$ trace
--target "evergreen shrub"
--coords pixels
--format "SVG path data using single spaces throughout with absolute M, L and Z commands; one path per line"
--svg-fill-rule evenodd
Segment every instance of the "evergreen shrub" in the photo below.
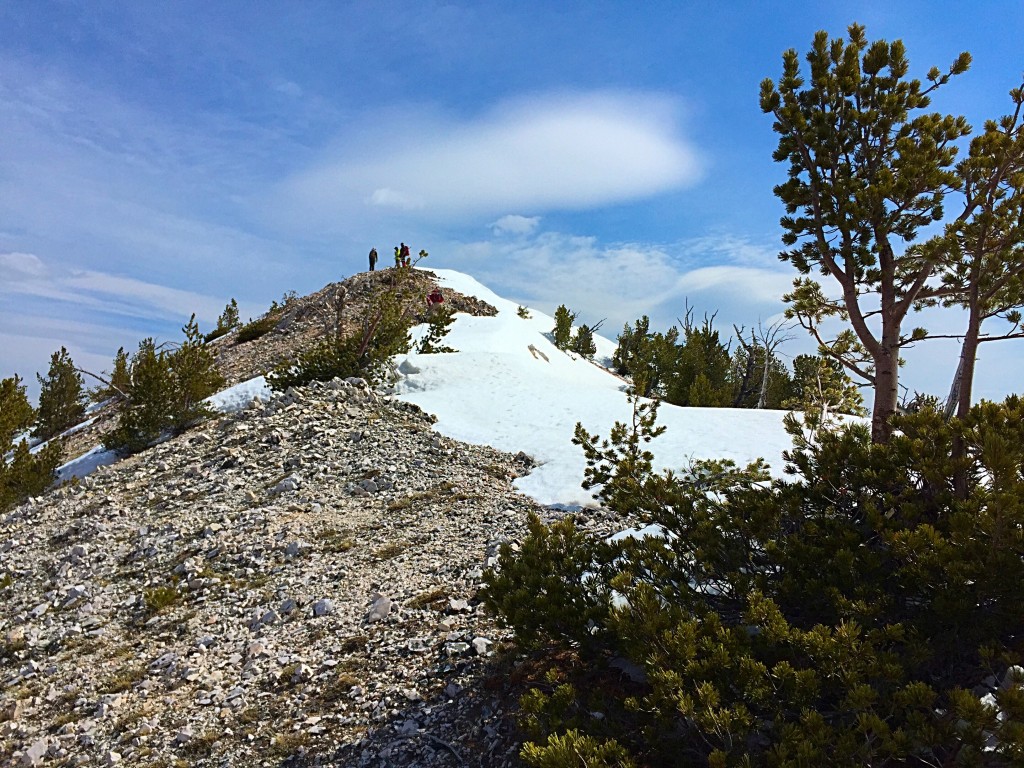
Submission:
M 265 335 L 274 329 L 279 319 L 277 315 L 268 313 L 262 317 L 251 321 L 240 327 L 235 338 L 235 343 L 238 344 L 246 343 L 257 339 Z
M 433 309 L 430 317 L 428 331 L 420 341 L 417 350 L 420 354 L 452 353 L 458 351 L 453 348 L 442 343 L 450 331 L 450 327 L 454 320 L 455 311 L 447 306 Z
M 528 726 L 542 726 L 522 753 L 531 765 L 617 765 L 627 758 L 641 765 L 777 766 L 1020 765 L 1024 755 L 1023 601 L 1019 598 L 1024 572 L 1024 403 L 1012 396 L 1002 404 L 982 403 L 963 421 L 948 422 L 932 410 L 900 417 L 890 443 L 873 445 L 866 426 L 794 431 L 794 448 L 786 454 L 788 481 L 770 481 L 761 462 L 741 469 L 726 462 L 695 462 L 684 471 L 654 473 L 646 443 L 657 434 L 655 406 L 635 400 L 633 424 L 618 424 L 604 441 L 578 427 L 576 438 L 587 458 L 586 484 L 610 510 L 661 533 L 606 542 L 581 533 L 565 520 L 546 527 L 534 519 L 518 553 L 506 545 L 485 580 L 484 602 L 515 634 L 522 648 L 558 664 L 569 688 L 543 686 L 522 700 Z M 558 747 L 588 737 L 587 748 L 612 742 L 627 753 L 580 763 L 580 751 Z M 965 499 L 953 491 L 958 464 L 965 463 L 970 485 Z M 565 718 L 564 712 L 584 712 L 603 696 L 603 717 Z M 635 669 L 636 685 L 622 685 L 623 668 Z M 966 446 L 964 459 L 950 458 L 956 440 Z

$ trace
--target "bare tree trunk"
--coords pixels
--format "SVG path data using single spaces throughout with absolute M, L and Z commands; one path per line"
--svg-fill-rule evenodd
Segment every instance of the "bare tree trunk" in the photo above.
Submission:
M 770 364 L 774 354 L 774 350 L 792 338 L 787 332 L 790 326 L 783 321 L 778 321 L 764 328 L 759 320 L 758 327 L 758 334 L 760 338 L 760 342 L 764 350 L 764 356 L 761 387 L 757 408 L 762 409 L 766 407 L 768 388 L 770 376 Z
M 956 412 L 960 401 L 960 390 L 964 367 L 964 355 L 965 351 L 963 343 L 959 360 L 958 366 L 952 381 L 948 396 L 943 409 L 945 419 L 948 420 L 952 418 Z
M 954 385 L 956 389 L 956 415 L 958 422 L 966 419 L 970 412 L 973 387 L 973 380 L 980 335 L 980 320 L 972 307 L 968 323 L 968 328 L 963 342 L 960 360 Z M 954 493 L 957 499 L 965 500 L 968 496 L 968 477 L 966 459 L 966 445 L 959 431 L 953 435 L 952 456 L 954 463 Z M 951 404 L 947 404 L 948 410 Z
M 757 406 L 758 409 L 764 409 L 766 404 L 768 387 L 771 355 L 766 349 L 765 352 L 765 361 L 764 365 L 760 391 Z
M 126 400 L 130 399 L 127 394 L 117 387 L 109 380 L 97 374 L 82 368 L 75 367 L 74 370 L 92 377 L 98 380 L 113 390 L 122 398 Z
M 885 343 L 874 358 L 875 372 L 874 402 L 873 407 L 871 433 L 873 443 L 887 443 L 892 436 L 893 428 L 891 420 L 897 411 L 898 403 L 898 345 Z
M 751 342 L 748 344 L 743 337 L 743 328 L 738 327 L 734 324 L 734 328 L 737 340 L 740 346 L 746 353 L 746 360 L 739 384 L 737 392 L 733 402 L 733 407 L 740 408 L 750 391 L 750 384 L 754 371 L 754 348 L 755 342 L 753 329 L 751 329 Z

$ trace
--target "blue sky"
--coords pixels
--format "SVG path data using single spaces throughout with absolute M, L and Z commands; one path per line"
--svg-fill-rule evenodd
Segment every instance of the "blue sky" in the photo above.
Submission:
M 682 316 L 687 300 L 699 315 L 715 312 L 722 332 L 776 317 L 795 272 L 778 259 L 781 206 L 771 192 L 785 170 L 770 159 L 777 139 L 757 103 L 759 82 L 779 74 L 784 49 L 806 51 L 817 28 L 841 35 L 852 20 L 866 25 L 869 38 L 905 39 L 915 75 L 949 64 L 962 49 L 974 55 L 972 70 L 939 93 L 934 108 L 965 115 L 975 125 L 1009 110 L 1008 92 L 1024 73 L 1024 5 L 1018 2 L 728 2 L 404 3 L 289 2 L 61 3 L 7 0 L 0 9 L 0 374 L 32 379 L 62 343 L 83 366 L 105 370 L 118 346 L 132 350 L 143 335 L 172 338 L 193 310 L 207 329 L 232 296 L 246 317 L 258 315 L 287 289 L 306 293 L 365 268 L 370 245 L 386 257 L 400 240 L 430 251 L 429 265 L 466 271 L 508 298 L 548 311 L 565 302 L 613 338 L 624 323 L 646 312 L 661 330 Z M 1005 341 L 982 353 L 978 394 L 991 399 L 1020 388 L 1024 348 Z M 903 382 L 913 389 L 943 393 L 953 372 L 954 345 L 938 342 L 911 351 Z M 939 317 L 923 323 L 946 332 L 960 328 L 956 318 Z M 802 338 L 781 351 L 796 354 L 813 348 Z

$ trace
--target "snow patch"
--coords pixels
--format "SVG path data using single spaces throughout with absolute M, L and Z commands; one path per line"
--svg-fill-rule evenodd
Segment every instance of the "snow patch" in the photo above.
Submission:
M 120 458 L 117 452 L 105 449 L 101 446 L 95 446 L 84 454 L 60 466 L 56 471 L 56 478 L 57 484 L 67 482 L 76 477 L 80 479 L 85 477 L 100 467 L 114 463 Z
M 271 397 L 272 391 L 266 381 L 265 377 L 261 375 L 239 383 L 208 397 L 205 401 L 216 411 L 220 413 L 233 413 L 244 409 L 250 405 L 253 400 L 268 401 Z
M 412 353 L 395 359 L 404 377 L 395 386 L 396 397 L 416 404 L 439 417 L 435 429 L 448 436 L 471 443 L 486 444 L 510 453 L 524 451 L 538 462 L 531 474 L 516 481 L 515 487 L 545 505 L 580 506 L 594 503 L 590 493 L 581 489 L 585 461 L 581 450 L 571 442 L 576 422 L 581 422 L 588 431 L 607 435 L 615 421 L 630 422 L 632 414 L 624 380 L 594 362 L 556 348 L 550 339 L 554 318 L 531 308 L 531 318 L 517 316 L 518 305 L 497 295 L 470 276 L 450 270 L 434 269 L 441 285 L 492 304 L 499 311 L 495 317 L 479 317 L 458 313 L 445 342 L 459 353 L 423 355 Z M 684 408 L 662 403 L 658 422 L 669 429 L 649 446 L 655 455 L 655 469 L 678 468 L 693 459 L 729 459 L 741 466 L 762 457 L 770 464 L 775 477 L 783 477 L 782 452 L 793 444 L 783 425 L 784 411 L 713 408 Z M 616 349 L 616 343 L 595 333 L 596 359 L 609 360 Z

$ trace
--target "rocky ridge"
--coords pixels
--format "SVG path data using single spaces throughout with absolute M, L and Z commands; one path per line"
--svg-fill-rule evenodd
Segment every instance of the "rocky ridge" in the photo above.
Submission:
M 505 636 L 478 604 L 476 591 L 501 542 L 521 536 L 529 511 L 553 515 L 511 489 L 511 479 L 530 470 L 530 458 L 448 440 L 432 431 L 433 418 L 415 406 L 380 396 L 359 380 L 335 381 L 293 390 L 221 418 L 21 506 L 0 519 L 0 762 L 13 765 L 210 765 L 497 766 L 517 764 L 518 740 L 508 694 L 487 665 Z
M 267 333 L 249 341 L 240 341 L 239 328 L 208 343 L 215 356 L 216 366 L 228 386 L 265 374 L 284 361 L 291 360 L 310 348 L 328 332 L 332 332 L 337 321 L 350 330 L 357 327 L 375 293 L 401 281 L 410 300 L 408 308 L 413 325 L 427 321 L 427 307 L 424 299 L 435 287 L 443 295 L 446 305 L 455 311 L 480 316 L 495 315 L 497 310 L 479 299 L 437 286 L 435 274 L 427 270 L 390 268 L 378 271 L 358 273 L 338 282 L 332 282 L 308 296 L 291 297 L 275 312 L 267 314 L 273 324 Z M 67 459 L 80 455 L 102 441 L 104 435 L 116 426 L 118 403 L 110 403 L 93 414 L 89 422 L 66 437 L 64 454 Z

